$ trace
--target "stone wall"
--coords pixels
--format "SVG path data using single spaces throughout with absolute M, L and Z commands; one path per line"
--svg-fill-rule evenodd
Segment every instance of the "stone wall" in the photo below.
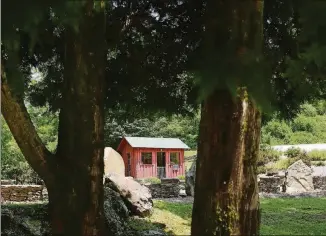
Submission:
M 258 178 L 258 182 L 259 192 L 268 193 L 279 193 L 284 192 L 285 188 L 285 176 L 273 176 L 259 175 Z M 313 184 L 314 190 L 326 190 L 326 176 L 313 176 Z
M 282 192 L 284 183 L 284 177 L 278 176 L 259 176 L 258 180 L 258 184 L 259 192 L 273 193 L 277 193 Z
M 313 176 L 313 181 L 314 189 L 322 190 L 326 190 L 326 176 Z
M 173 178 L 171 179 L 163 179 L 162 178 L 161 183 L 146 183 L 145 186 L 149 188 L 151 192 L 153 198 L 174 198 L 179 197 L 180 192 L 181 191 L 179 190 L 184 188 L 184 184 L 181 183 L 179 179 Z
M 1 188 L 1 201 L 18 202 L 40 201 L 46 201 L 48 200 L 48 196 L 46 188 L 42 185 L 2 185 Z

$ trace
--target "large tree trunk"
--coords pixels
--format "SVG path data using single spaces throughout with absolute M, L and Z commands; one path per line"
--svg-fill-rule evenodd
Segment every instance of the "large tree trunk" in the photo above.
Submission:
M 246 93 L 245 89 L 240 89 L 236 101 L 227 90 L 218 90 L 208 97 L 202 106 L 202 113 L 200 127 L 194 204 L 192 220 L 192 235 L 257 235 L 259 230 L 259 212 L 258 191 L 256 175 L 256 169 L 257 153 L 259 148 L 260 126 L 260 114 L 257 110 L 253 102 L 248 99 Z
M 248 96 L 246 88 L 241 86 L 251 79 L 239 76 L 233 83 L 239 86 L 236 98 L 232 96 L 227 86 L 222 87 L 223 84 L 206 98 L 202 105 L 201 121 L 200 125 L 196 174 L 195 195 L 192 220 L 192 235 L 196 236 L 203 235 L 257 235 L 259 231 L 259 203 L 256 174 L 256 166 L 260 137 L 260 114 L 254 102 Z M 227 1 L 219 0 L 208 0 L 206 8 L 206 25 L 204 38 L 206 53 L 215 52 L 221 52 L 228 53 L 228 58 L 232 58 L 231 62 L 241 63 L 247 51 L 257 55 L 261 54 L 263 37 L 262 32 L 262 14 L 263 0 L 250 1 L 234 0 Z M 233 80 L 225 73 L 226 80 Z
M 103 206 L 104 140 L 104 91 L 106 56 L 105 17 L 104 13 L 95 13 L 92 9 L 92 0 L 85 6 L 86 12 L 80 23 L 78 32 L 69 27 L 65 32 L 66 46 L 64 69 L 63 104 L 59 116 L 58 146 L 56 154 L 58 165 L 53 170 L 56 174 L 56 181 L 48 187 L 52 228 L 55 234 L 74 235 L 104 235 L 105 227 L 105 219 Z
M 94 1 L 88 0 L 83 10 L 77 31 L 70 27 L 65 27 L 65 35 L 64 82 L 62 90 L 62 103 L 59 117 L 58 146 L 55 154 L 51 154 L 45 147 L 38 136 L 23 103 L 23 99 L 12 93 L 10 87 L 5 81 L 5 74 L 3 70 L 1 76 L 3 81 L 1 88 L 2 97 L 1 102 L 4 116 L 12 133 L 28 162 L 45 182 L 49 195 L 49 206 L 52 231 L 53 235 L 83 235 L 87 236 L 94 235 L 105 235 L 105 221 L 103 205 L 103 180 L 104 164 L 103 160 L 104 144 L 104 90 L 106 57 L 105 16 L 104 12 L 96 12 L 93 8 Z

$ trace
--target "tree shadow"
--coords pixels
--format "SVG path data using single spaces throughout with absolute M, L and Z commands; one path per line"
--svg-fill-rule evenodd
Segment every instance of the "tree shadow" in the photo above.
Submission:
M 168 235 L 171 236 L 175 236 L 176 234 L 171 230 L 167 230 L 167 226 L 163 223 L 157 222 L 152 222 L 150 221 L 146 218 L 131 217 L 128 221 L 128 225 L 134 230 L 141 233 L 142 232 L 151 230 L 152 231 L 164 232 Z
M 156 200 L 154 204 L 157 209 L 168 211 L 175 215 L 176 215 L 187 221 L 191 220 L 192 214 L 192 208 L 193 204 L 191 203 L 173 202 L 174 203 L 160 200 Z

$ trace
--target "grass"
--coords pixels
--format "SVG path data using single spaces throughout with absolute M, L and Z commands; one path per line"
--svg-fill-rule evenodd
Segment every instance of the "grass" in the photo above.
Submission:
M 189 157 L 193 156 L 197 154 L 197 150 L 188 150 L 190 151 L 185 151 L 184 155 L 187 160 L 187 157 Z
M 262 199 L 261 202 L 262 213 L 261 230 L 261 235 L 325 235 L 326 229 L 326 198 L 300 198 L 298 199 Z M 155 228 L 155 224 L 161 224 L 166 225 L 165 231 L 170 235 L 189 235 L 190 231 L 192 204 L 186 203 L 172 203 L 161 201 L 154 201 L 155 208 L 152 217 L 145 219 L 137 219 L 136 221 L 132 220 L 133 227 L 139 227 L 143 229 L 148 229 Z
M 185 151 L 185 162 L 186 170 L 190 170 L 188 169 L 190 168 L 192 164 L 195 160 L 196 159 L 190 157 L 194 157 L 192 156 L 197 155 L 197 150 L 188 150 L 190 151 Z
M 326 229 L 326 198 L 299 198 L 297 199 L 264 199 L 261 204 L 262 211 L 261 234 L 264 235 L 325 235 Z
M 326 229 L 326 198 L 317 198 L 269 199 L 261 199 L 262 217 L 260 235 L 325 235 Z M 140 230 L 145 230 L 161 228 L 165 230 L 170 235 L 190 235 L 192 204 L 188 203 L 172 203 L 158 200 L 154 200 L 154 211 L 152 216 L 144 219 L 138 218 L 131 218 L 128 223 L 132 228 Z M 27 223 L 34 228 L 36 233 L 39 229 L 39 220 L 44 212 L 44 204 L 28 204 L 7 204 L 2 206 L 3 209 L 8 208 L 14 211 L 14 214 L 28 219 Z
M 314 150 L 309 152 L 308 151 L 308 156 L 312 159 L 310 160 L 317 161 L 326 161 L 326 151 L 318 150 Z

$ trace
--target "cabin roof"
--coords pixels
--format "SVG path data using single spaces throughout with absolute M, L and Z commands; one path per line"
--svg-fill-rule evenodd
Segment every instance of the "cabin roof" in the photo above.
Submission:
M 190 149 L 186 144 L 179 139 L 177 138 L 159 138 L 139 137 L 124 137 L 125 140 L 134 148 L 148 148 L 175 149 Z M 120 144 L 118 149 L 120 149 L 121 144 L 123 141 Z

